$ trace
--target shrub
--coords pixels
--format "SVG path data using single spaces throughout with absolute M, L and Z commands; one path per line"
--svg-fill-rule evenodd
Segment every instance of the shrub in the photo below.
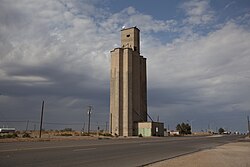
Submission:
M 89 134 L 85 132 L 83 132 L 82 131 L 81 136 L 89 136 Z
M 15 133 L 9 133 L 11 134 L 0 135 L 0 138 L 15 138 L 19 136 Z
M 25 133 L 21 136 L 24 138 L 30 138 L 31 137 L 29 133 Z
M 72 132 L 73 131 L 72 128 L 66 128 L 62 130 L 60 131 L 62 132 Z
M 222 134 L 226 131 L 222 128 L 219 128 L 218 132 L 219 130 L 219 134 Z
M 113 137 L 112 134 L 108 133 L 104 133 L 103 136 Z
M 61 136 L 72 136 L 72 134 L 70 133 L 62 133 Z
M 191 134 L 191 126 L 189 124 L 182 123 L 180 124 L 179 124 L 176 126 L 176 130 L 179 131 L 180 134 L 187 134 L 185 135 L 190 134 Z

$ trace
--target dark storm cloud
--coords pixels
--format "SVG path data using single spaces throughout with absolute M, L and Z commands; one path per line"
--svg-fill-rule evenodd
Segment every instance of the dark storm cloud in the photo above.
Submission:
M 10 78 L 1 81 L 0 85 L 2 93 L 6 96 L 42 96 L 40 97 L 52 96 L 65 97 L 69 96 L 77 98 L 89 99 L 93 100 L 96 99 L 100 100 L 100 97 L 103 97 L 103 93 L 107 90 L 109 86 L 108 82 L 99 81 L 89 75 L 83 73 L 81 74 L 77 74 L 70 72 L 64 71 L 60 67 L 52 66 L 43 66 L 35 67 L 20 67 L 16 69 L 16 72 L 13 67 L 11 72 L 5 74 Z
M 149 105 L 153 107 L 159 106 L 161 105 L 166 106 L 164 105 L 174 104 L 179 105 L 177 104 L 190 105 L 197 103 L 201 103 L 201 99 L 194 99 L 194 97 L 198 96 L 195 88 L 191 89 L 192 88 L 188 89 L 186 87 L 182 88 L 176 87 L 170 87 L 172 88 L 161 89 L 153 88 L 149 88 L 148 93 L 148 97 Z

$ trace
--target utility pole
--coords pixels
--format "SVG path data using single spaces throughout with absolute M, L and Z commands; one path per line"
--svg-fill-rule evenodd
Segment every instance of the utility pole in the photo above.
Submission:
M 170 136 L 170 132 L 169 123 L 167 126 L 167 136 Z
M 90 120 L 91 114 L 92 106 L 88 106 L 88 132 L 87 132 L 89 136 L 90 130 Z
M 105 134 L 106 132 L 107 134 L 108 126 L 108 122 L 106 122 Z
M 82 133 L 83 134 L 85 129 L 85 125 L 84 112 L 83 115 L 83 120 Z
M 110 134 L 112 134 L 112 112 L 110 115 Z
M 85 122 L 83 124 L 82 131 L 84 134 L 85 126 Z
M 191 134 L 193 131 L 193 121 L 195 120 L 191 120 L 190 122 L 191 128 Z
M 99 136 L 99 129 L 100 131 L 99 123 L 97 121 L 97 136 Z
M 40 125 L 40 129 L 39 138 L 41 138 L 42 128 L 43 119 L 44 105 L 44 100 L 42 103 L 41 117 Z
M 250 127 L 249 116 L 247 116 L 248 126 L 248 135 L 250 138 Z
M 26 128 L 25 133 L 27 132 L 29 124 L 29 119 L 26 124 Z

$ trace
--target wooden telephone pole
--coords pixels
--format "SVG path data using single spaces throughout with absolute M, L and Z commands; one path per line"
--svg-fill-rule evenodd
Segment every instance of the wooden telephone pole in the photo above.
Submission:
M 40 125 L 40 129 L 39 138 L 41 138 L 42 128 L 43 118 L 44 106 L 44 102 L 43 100 L 42 105 L 41 118 Z
M 88 132 L 87 132 L 89 136 L 90 130 L 90 120 L 91 116 L 92 106 L 88 106 Z

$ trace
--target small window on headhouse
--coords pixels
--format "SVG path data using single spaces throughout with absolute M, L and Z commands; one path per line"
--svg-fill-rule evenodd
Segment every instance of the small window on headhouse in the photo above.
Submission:
M 128 34 L 127 37 L 130 37 L 130 34 Z
M 134 46 L 134 51 L 137 51 L 137 47 Z

